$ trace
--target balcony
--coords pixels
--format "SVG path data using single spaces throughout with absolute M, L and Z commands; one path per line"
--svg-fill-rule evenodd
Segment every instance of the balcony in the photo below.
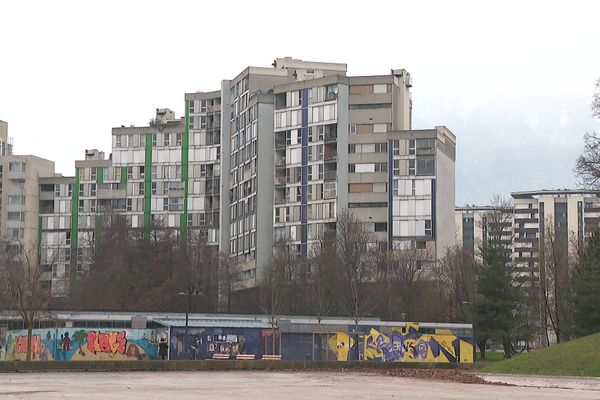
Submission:
M 7 173 L 7 178 L 12 180 L 25 182 L 24 181 L 26 180 L 26 172 L 24 171 L 10 171 L 10 169 Z

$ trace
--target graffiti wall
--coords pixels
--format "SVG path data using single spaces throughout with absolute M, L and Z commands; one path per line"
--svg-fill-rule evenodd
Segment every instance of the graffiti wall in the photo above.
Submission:
M 391 333 L 385 334 L 374 328 L 370 329 L 368 333 L 358 335 L 358 342 L 351 336 L 344 332 L 340 332 L 330 336 L 329 343 L 331 350 L 335 352 L 338 361 L 354 360 L 358 354 L 358 359 L 377 361 L 404 362 L 409 361 L 413 362 L 466 363 L 473 363 L 473 347 L 472 338 L 458 337 L 449 330 L 438 330 L 432 334 L 420 333 L 418 324 L 410 323 L 404 328 L 392 329 Z
M 88 329 L 66 328 L 51 328 L 47 329 L 37 329 L 33 331 L 31 346 L 32 360 L 140 360 L 157 359 L 158 342 L 162 337 L 166 338 L 166 330 L 140 329 Z M 4 350 L 6 360 L 25 360 L 27 351 L 27 330 L 19 330 L 6 332 Z
M 263 354 L 264 342 L 261 333 L 262 329 L 248 328 L 188 328 L 187 349 L 188 356 L 186 356 L 185 328 L 179 327 L 172 328 L 169 345 L 170 359 L 174 360 L 187 358 L 198 359 L 210 359 L 214 353 L 223 354 L 228 354 L 234 356 L 238 354 L 254 354 L 259 356 Z

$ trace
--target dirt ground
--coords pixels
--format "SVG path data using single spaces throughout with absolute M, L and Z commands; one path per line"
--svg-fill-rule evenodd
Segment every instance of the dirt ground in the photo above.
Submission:
M 600 386 L 591 386 L 569 389 L 536 386 L 531 387 L 473 384 L 382 375 L 378 374 L 341 372 L 278 372 L 256 371 L 233 371 L 229 372 L 164 372 L 28 373 L 0 374 L 0 399 L 61 399 L 65 398 L 106 399 L 216 399 L 280 399 L 284 400 L 299 399 L 391 399 L 395 398 L 428 399 L 532 399 L 600 399 Z M 544 377 L 546 385 L 552 385 L 556 379 Z

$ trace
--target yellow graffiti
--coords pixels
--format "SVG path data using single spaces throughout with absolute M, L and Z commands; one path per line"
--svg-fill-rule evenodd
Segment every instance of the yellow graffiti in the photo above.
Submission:
M 336 359 L 339 361 L 348 361 L 349 351 L 354 346 L 355 340 L 346 333 L 344 332 L 338 332 L 337 334 L 333 335 L 329 338 L 329 344 L 330 348 L 334 351 L 336 355 Z

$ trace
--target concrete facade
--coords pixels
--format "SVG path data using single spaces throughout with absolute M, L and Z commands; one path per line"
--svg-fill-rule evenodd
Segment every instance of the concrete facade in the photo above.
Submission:
M 37 254 L 37 246 L 39 242 L 39 202 L 40 196 L 39 183 L 43 178 L 54 174 L 54 162 L 31 155 L 0 155 L 0 238 L 7 241 L 9 246 L 15 246 L 32 254 Z

